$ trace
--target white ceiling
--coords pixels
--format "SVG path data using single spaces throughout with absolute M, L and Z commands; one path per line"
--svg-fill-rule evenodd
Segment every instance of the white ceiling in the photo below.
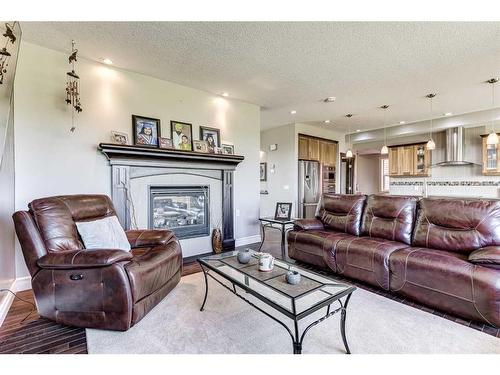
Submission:
M 118 67 L 215 93 L 229 92 L 231 97 L 262 106 L 262 129 L 294 122 L 320 122 L 330 118 L 332 128 L 346 129 L 345 113 L 354 113 L 351 130 L 383 127 L 384 118 L 380 105 L 389 104 L 388 122 L 392 124 L 422 120 L 429 117 L 429 104 L 425 94 L 436 91 L 434 116 L 447 112 L 458 114 L 491 108 L 491 90 L 485 80 L 500 75 L 500 23 L 454 22 L 415 23 L 367 22 L 84 22 L 21 22 L 24 40 L 61 51 L 69 51 L 71 39 L 76 39 L 81 56 L 97 61 L 104 57 L 111 58 Z M 321 100 L 328 96 L 336 96 L 336 102 L 327 104 Z M 498 96 L 500 103 L 500 88 L 496 88 Z M 289 114 L 292 109 L 297 111 L 296 115 Z

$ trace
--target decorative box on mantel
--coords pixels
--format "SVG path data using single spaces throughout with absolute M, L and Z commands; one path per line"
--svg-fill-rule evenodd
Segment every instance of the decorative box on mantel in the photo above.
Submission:
M 245 160 L 243 156 L 235 155 L 207 154 L 169 149 L 165 149 L 105 143 L 100 143 L 98 149 L 108 158 L 111 168 L 112 198 L 119 220 L 127 230 L 136 225 L 131 221 L 139 217 L 137 225 L 141 227 L 152 226 L 152 205 L 144 203 L 146 191 L 152 191 L 161 186 L 179 186 L 180 191 L 187 186 L 200 185 L 204 187 L 213 187 L 211 196 L 207 194 L 206 198 L 219 205 L 204 213 L 217 213 L 220 217 L 211 220 L 216 222 L 221 220 L 221 229 L 223 237 L 223 251 L 233 250 L 235 246 L 233 209 L 234 205 L 233 188 L 233 173 L 239 163 Z M 174 212 L 183 210 L 182 202 L 173 202 L 165 198 Z M 202 219 L 209 222 L 210 218 L 200 213 Z M 144 194 L 137 195 L 137 185 Z M 199 250 L 206 253 L 207 248 Z M 187 256 L 196 254 L 188 252 Z M 147 214 L 149 220 L 144 219 Z

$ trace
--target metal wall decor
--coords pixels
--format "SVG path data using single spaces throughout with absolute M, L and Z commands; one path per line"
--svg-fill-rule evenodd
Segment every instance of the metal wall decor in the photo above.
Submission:
M 9 23 L 5 23 L 6 32 L 2 35 L 6 38 L 5 45 L 0 51 L 0 84 L 3 84 L 4 76 L 7 72 L 7 68 L 11 54 L 7 51 L 8 43 L 14 44 L 16 40 L 16 36 L 15 36 L 13 31 L 15 23 L 14 21 L 14 25 L 10 25 Z
M 72 126 L 70 130 L 72 133 L 76 128 L 74 118 L 75 112 L 78 113 L 82 112 L 82 108 L 80 100 L 80 84 L 79 77 L 75 71 L 75 62 L 77 61 L 77 57 L 78 49 L 75 49 L 75 42 L 76 41 L 72 40 L 72 51 L 68 59 L 69 63 L 72 67 L 72 71 L 67 72 L 66 95 L 66 103 L 72 107 Z

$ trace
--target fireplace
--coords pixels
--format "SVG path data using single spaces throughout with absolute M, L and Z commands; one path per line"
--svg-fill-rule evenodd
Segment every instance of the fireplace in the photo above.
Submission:
M 209 199 L 209 186 L 149 186 L 149 229 L 169 229 L 173 231 L 178 239 L 183 239 L 208 236 L 210 232 Z

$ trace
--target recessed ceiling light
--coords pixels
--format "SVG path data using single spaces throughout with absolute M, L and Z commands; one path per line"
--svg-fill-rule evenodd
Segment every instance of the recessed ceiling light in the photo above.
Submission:
M 296 110 L 292 110 L 289 112 L 293 115 L 297 113 L 297 111 Z
M 336 99 L 336 97 L 332 96 L 325 98 L 323 101 L 327 103 L 334 102 Z
M 225 92 L 223 92 L 222 95 L 224 97 L 228 97 L 229 95 L 229 93 Z
M 400 121 L 399 124 L 405 124 L 407 122 L 403 121 Z
M 330 124 L 330 120 L 325 120 L 324 123 L 328 124 L 329 122 Z
M 358 129 L 357 128 L 356 132 L 360 132 L 362 130 Z
M 105 58 L 101 61 L 105 64 L 108 65 L 112 65 L 113 63 L 113 61 L 112 60 L 108 58 Z
M 444 116 L 450 116 L 453 114 L 451 112 L 448 112 L 444 113 Z

